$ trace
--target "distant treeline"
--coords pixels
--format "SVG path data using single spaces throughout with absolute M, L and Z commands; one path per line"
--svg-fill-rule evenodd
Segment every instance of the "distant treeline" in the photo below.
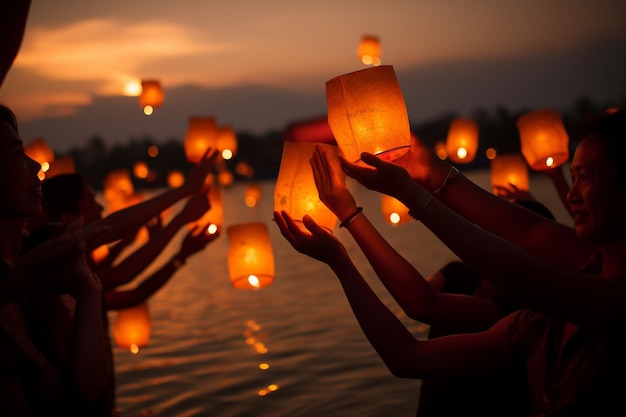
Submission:
M 186 160 L 183 144 L 183 138 L 172 138 L 164 142 L 158 141 L 151 137 L 131 138 L 124 144 L 108 145 L 103 137 L 93 136 L 84 147 L 76 148 L 56 157 L 70 156 L 75 160 L 76 170 L 86 176 L 95 189 L 101 190 L 106 175 L 113 170 L 127 169 L 132 173 L 133 166 L 139 161 L 144 161 L 155 174 L 150 181 L 134 178 L 136 188 L 141 189 L 166 186 L 167 174 L 175 169 L 186 173 L 193 166 Z M 475 161 L 464 168 L 481 167 L 489 163 L 485 155 L 485 149 L 494 148 L 499 153 L 520 152 L 520 143 L 516 125 L 517 117 L 533 109 L 514 112 L 502 107 L 491 109 L 477 109 L 469 116 L 479 125 L 479 148 Z M 241 162 L 245 162 L 254 169 L 254 178 L 273 178 L 277 176 L 283 147 L 283 131 L 271 131 L 261 135 L 254 135 L 244 132 L 237 132 L 238 150 L 234 158 L 226 162 L 229 169 L 234 175 L 235 180 L 242 179 L 237 174 L 235 168 Z M 571 108 L 561 113 L 565 127 L 569 134 L 572 150 L 580 139 L 586 125 L 596 117 L 605 112 L 609 107 L 626 108 L 626 97 L 619 103 L 598 105 L 587 98 L 580 98 L 574 102 Z M 438 118 L 411 127 L 413 132 L 433 148 L 436 142 L 445 140 L 450 122 L 459 115 L 447 112 Z M 156 157 L 149 157 L 148 148 L 155 144 L 160 151 Z

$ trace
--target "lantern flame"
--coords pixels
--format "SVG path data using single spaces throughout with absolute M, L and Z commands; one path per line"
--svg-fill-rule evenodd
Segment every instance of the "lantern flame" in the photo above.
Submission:
M 459 147 L 457 150 L 457 157 L 461 159 L 465 159 L 467 157 L 468 153 L 467 149 L 463 147 Z
M 552 167 L 554 164 L 554 158 L 550 157 L 549 156 L 546 160 L 546 166 L 548 167 Z
M 207 233 L 212 235 L 216 233 L 218 228 L 217 225 L 214 224 L 210 224 L 207 228 Z
M 390 222 L 394 224 L 398 224 L 400 220 L 400 216 L 399 214 L 394 212 L 395 213 L 391 213 L 389 217 Z

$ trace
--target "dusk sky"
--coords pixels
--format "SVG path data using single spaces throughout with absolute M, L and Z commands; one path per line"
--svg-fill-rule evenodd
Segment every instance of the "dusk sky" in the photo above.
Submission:
M 95 134 L 114 144 L 135 137 L 152 136 L 157 142 L 184 136 L 190 115 L 214 116 L 219 124 L 229 124 L 237 131 L 258 134 L 287 127 L 293 121 L 319 117 L 326 113 L 325 82 L 335 76 L 366 68 L 355 55 L 362 35 L 375 35 L 381 39 L 383 64 L 394 65 L 413 125 L 451 111 L 467 117 L 477 107 L 492 109 L 500 105 L 511 109 L 552 107 L 558 110 L 569 108 L 577 97 L 586 96 L 598 103 L 624 103 L 626 92 L 626 7 L 623 0 L 577 0 L 539 1 L 477 0 L 473 1 L 367 0 L 227 0 L 135 0 L 129 1 L 33 0 L 22 49 L 0 92 L 0 101 L 16 111 L 24 142 L 43 136 L 54 150 L 62 151 L 84 144 Z M 137 97 L 123 96 L 126 83 L 148 78 L 159 79 L 165 88 L 165 104 L 150 117 L 143 115 Z

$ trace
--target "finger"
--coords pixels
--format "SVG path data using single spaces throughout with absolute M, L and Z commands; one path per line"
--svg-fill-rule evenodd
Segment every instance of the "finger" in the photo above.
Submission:
M 310 215 L 306 215 L 304 216 L 303 217 L 303 222 L 305 227 L 315 236 L 325 235 L 328 233 L 318 225 Z

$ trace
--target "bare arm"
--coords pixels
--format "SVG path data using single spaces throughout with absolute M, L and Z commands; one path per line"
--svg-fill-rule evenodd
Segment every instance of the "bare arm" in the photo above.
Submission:
M 2 86 L 3 82 L 19 51 L 23 38 L 31 2 L 30 0 L 3 0 L 0 7 L 0 41 L 0 86 Z

